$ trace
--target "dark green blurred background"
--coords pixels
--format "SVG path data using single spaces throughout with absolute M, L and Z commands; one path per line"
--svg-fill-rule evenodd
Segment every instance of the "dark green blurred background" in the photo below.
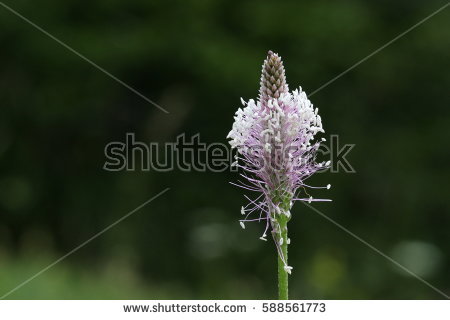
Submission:
M 7 297 L 27 299 L 131 299 L 232 298 L 267 299 L 276 298 L 276 255 L 273 243 L 257 240 L 264 226 L 255 224 L 243 231 L 239 226 L 240 206 L 246 203 L 241 190 L 227 183 L 238 178 L 234 173 L 201 173 L 107 172 L 103 170 L 105 145 L 113 140 L 124 141 L 126 132 L 135 132 L 137 141 L 172 142 L 179 133 L 199 134 L 204 142 L 224 142 L 241 100 L 257 97 L 261 64 L 269 48 L 283 56 L 291 89 L 300 85 L 310 93 L 446 3 L 442 1 L 224 1 L 71 0 L 7 1 L 8 5 L 168 110 L 168 116 L 0 6 L 0 296 L 19 284 L 166 187 L 172 190 Z M 333 198 L 334 202 L 314 206 L 449 295 L 450 291 L 450 187 L 449 151 L 450 129 L 450 9 L 448 8 L 310 98 L 321 111 L 326 135 L 338 134 L 342 142 L 357 144 L 348 157 L 357 174 L 323 173 L 311 179 L 310 184 L 333 184 L 332 190 L 313 192 L 313 196 Z M 291 298 L 305 299 L 439 299 L 443 297 L 300 203 L 294 207 L 290 230 L 291 235 L 290 260 L 294 270 L 291 280 Z

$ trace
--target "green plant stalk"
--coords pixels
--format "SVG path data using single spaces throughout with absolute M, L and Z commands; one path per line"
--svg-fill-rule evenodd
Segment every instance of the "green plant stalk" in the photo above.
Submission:
M 278 296 L 279 300 L 288 300 L 288 274 L 285 269 L 285 264 L 278 253 Z M 289 219 L 284 215 L 277 215 L 277 220 L 279 224 L 281 230 L 281 234 L 278 234 L 276 238 L 277 238 L 279 244 L 281 238 L 283 239 L 280 248 L 284 257 L 286 264 L 288 263 L 288 236 L 287 223 Z

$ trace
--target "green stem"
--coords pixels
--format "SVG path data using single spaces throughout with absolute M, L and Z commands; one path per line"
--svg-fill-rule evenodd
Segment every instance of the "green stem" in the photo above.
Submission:
M 292 194 L 288 192 L 281 185 L 272 195 L 272 202 L 278 205 L 279 211 L 271 213 L 271 218 L 276 220 L 272 234 L 277 246 L 282 251 L 278 253 L 278 296 L 280 300 L 288 300 L 288 273 L 285 268 L 288 262 L 288 233 L 287 224 L 290 219 L 290 215 L 289 211 L 291 207 Z
M 288 300 L 288 274 L 285 270 L 285 264 L 281 258 L 278 254 L 278 294 L 279 300 Z M 281 230 L 282 245 L 280 247 L 287 265 L 288 254 L 288 250 L 287 249 L 288 245 L 288 241 L 287 220 L 283 216 L 277 219 L 279 223 Z M 280 235 L 277 240 L 280 241 Z

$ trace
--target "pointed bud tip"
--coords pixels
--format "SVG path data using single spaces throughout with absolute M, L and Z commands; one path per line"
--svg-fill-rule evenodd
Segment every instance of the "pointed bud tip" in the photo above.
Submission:
M 277 99 L 284 93 L 288 92 L 288 87 L 286 83 L 285 71 L 284 70 L 283 63 L 280 56 L 269 49 L 267 58 L 263 62 L 261 79 L 260 84 L 260 90 L 259 101 L 261 101 L 262 105 L 265 106 L 269 100 L 274 98 Z
M 269 50 L 267 54 L 267 58 L 270 59 L 274 57 L 279 57 L 277 53 L 275 53 L 271 50 Z

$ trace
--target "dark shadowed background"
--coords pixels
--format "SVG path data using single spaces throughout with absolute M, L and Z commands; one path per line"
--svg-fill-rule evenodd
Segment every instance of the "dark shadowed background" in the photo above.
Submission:
M 125 133 L 132 132 L 143 142 L 173 142 L 181 132 L 189 136 L 200 132 L 202 142 L 225 142 L 241 99 L 257 98 L 261 65 L 269 48 L 282 55 L 291 89 L 301 85 L 307 93 L 316 89 L 445 4 L 445 1 L 230 1 L 67 0 L 9 1 L 3 2 L 169 111 L 165 114 L 0 5 L 0 297 L 168 186 L 171 190 L 5 298 L 18 299 L 241 299 L 276 299 L 276 255 L 273 243 L 258 240 L 264 225 L 249 225 L 245 231 L 239 228 L 240 208 L 246 201 L 241 190 L 227 183 L 239 178 L 235 172 L 109 172 L 103 170 L 105 145 L 112 141 L 125 141 Z M 331 190 L 316 190 L 312 195 L 332 198 L 334 202 L 314 204 L 318 209 L 441 290 L 450 293 L 450 171 L 449 167 L 450 111 L 450 7 L 435 16 L 310 98 L 320 110 L 326 134 L 338 134 L 342 143 L 356 144 L 348 158 L 357 173 L 322 173 L 311 179 L 310 184 L 332 184 Z M 440 299 L 444 297 L 299 202 L 294 208 L 290 228 L 290 264 L 295 268 L 291 280 L 291 297 L 299 299 Z

